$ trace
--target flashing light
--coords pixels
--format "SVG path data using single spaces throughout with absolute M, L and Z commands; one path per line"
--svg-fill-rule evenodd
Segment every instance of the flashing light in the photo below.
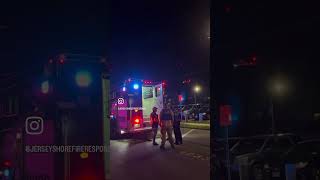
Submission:
M 43 94 L 47 94 L 49 91 L 49 81 L 44 81 L 43 83 L 42 81 L 41 87 L 41 91 Z
M 5 169 L 3 172 L 3 173 L 5 177 L 9 177 L 10 175 L 10 170 L 9 169 Z
M 4 164 L 4 166 L 9 167 L 11 167 L 12 164 L 11 161 L 5 161 Z
M 124 134 L 126 132 L 124 130 L 120 130 L 120 134 Z
M 85 71 L 81 71 L 77 73 L 76 76 L 76 82 L 78 86 L 83 87 L 88 87 L 90 84 L 92 80 L 91 81 L 91 76 L 89 72 Z
M 182 102 L 184 99 L 182 95 L 179 95 L 178 98 L 179 102 Z
M 126 91 L 126 87 L 123 87 L 122 90 L 124 93 Z
M 138 118 L 137 117 L 134 121 L 135 124 L 139 124 L 140 123 L 140 119 Z
M 87 152 L 84 152 L 80 154 L 81 159 L 87 159 L 89 155 Z
M 139 84 L 134 84 L 133 87 L 135 90 L 139 89 Z
M 64 62 L 64 59 L 60 59 L 59 62 L 60 64 L 64 64 L 65 60 Z
M 149 80 L 144 80 L 144 82 L 143 80 L 144 84 L 151 84 L 153 82 Z

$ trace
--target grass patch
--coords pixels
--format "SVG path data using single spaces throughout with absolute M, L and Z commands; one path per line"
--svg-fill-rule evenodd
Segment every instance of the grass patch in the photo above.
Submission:
M 210 130 L 210 124 L 206 123 L 205 124 L 203 123 L 192 123 L 186 122 L 188 123 L 181 122 L 180 126 L 182 127 L 180 128 L 184 128 L 197 129 L 206 130 Z

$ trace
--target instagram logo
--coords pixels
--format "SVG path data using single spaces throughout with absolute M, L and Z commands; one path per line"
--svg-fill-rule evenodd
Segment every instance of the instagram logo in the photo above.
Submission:
M 118 98 L 118 104 L 124 104 L 124 99 L 122 98 Z
M 40 117 L 34 116 L 30 116 L 32 117 L 28 117 L 25 122 L 26 123 L 25 125 L 25 129 L 27 134 L 36 135 L 41 134 L 43 131 L 43 119 Z

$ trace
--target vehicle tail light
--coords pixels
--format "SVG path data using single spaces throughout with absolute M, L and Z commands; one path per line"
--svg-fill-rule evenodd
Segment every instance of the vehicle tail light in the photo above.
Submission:
M 5 167 L 11 167 L 12 164 L 11 161 L 5 161 L 4 164 Z
M 140 119 L 138 118 L 137 117 L 134 121 L 135 124 L 139 124 L 140 123 Z

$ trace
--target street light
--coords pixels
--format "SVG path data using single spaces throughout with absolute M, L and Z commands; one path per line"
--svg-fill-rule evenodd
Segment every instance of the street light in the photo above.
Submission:
M 194 96 L 195 104 L 197 104 L 196 94 L 200 92 L 201 91 L 201 87 L 198 85 L 197 84 L 194 88 Z
M 275 128 L 274 105 L 273 99 L 277 96 L 278 97 L 283 96 L 286 92 L 288 88 L 288 84 L 284 79 L 280 78 L 275 78 L 270 84 L 269 88 L 271 96 L 270 98 L 271 108 L 271 113 L 272 129 L 272 133 L 274 136 L 275 132 Z

